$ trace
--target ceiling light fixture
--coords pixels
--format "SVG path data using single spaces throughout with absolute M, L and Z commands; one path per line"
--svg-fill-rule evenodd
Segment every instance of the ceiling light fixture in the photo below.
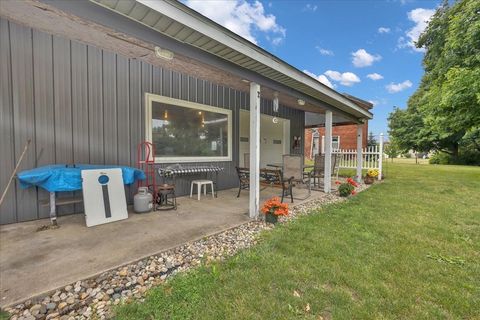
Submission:
M 301 99 L 298 99 L 297 101 L 298 105 L 303 106 L 305 105 L 305 101 Z
M 157 46 L 155 46 L 155 53 L 156 57 L 161 58 L 167 60 L 171 60 L 174 58 L 174 54 L 173 52 L 162 48 Z

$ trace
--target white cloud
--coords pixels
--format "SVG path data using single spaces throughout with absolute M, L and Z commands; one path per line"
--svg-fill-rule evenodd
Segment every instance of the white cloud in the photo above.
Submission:
M 352 52 L 352 62 L 355 67 L 365 67 L 370 66 L 376 61 L 381 60 L 382 57 L 379 55 L 373 55 L 369 53 L 364 49 L 360 49 L 355 52 Z
M 327 70 L 324 74 L 330 78 L 331 80 L 336 81 L 345 86 L 352 86 L 353 84 L 361 82 L 360 78 L 355 74 L 351 72 L 349 72 L 341 73 L 337 71 Z
M 313 73 L 308 71 L 309 70 L 304 70 L 303 72 L 308 75 L 322 83 L 331 88 L 334 88 L 334 86 L 324 74 L 318 75 L 317 75 Z
M 215 0 L 187 0 L 185 4 L 195 10 L 225 27 L 235 33 L 256 44 L 259 43 L 255 33 L 259 31 L 269 35 L 271 40 L 272 44 L 277 45 L 281 43 L 286 37 L 286 29 L 278 24 L 274 15 L 270 14 L 266 14 L 263 4 L 259 1 L 255 1 L 251 3 L 244 0 L 225 1 Z M 151 0 L 139 0 L 143 3 L 155 9 L 155 1 Z
M 406 80 L 400 83 L 393 83 L 393 82 L 385 86 L 388 92 L 391 93 L 396 93 L 404 90 L 413 86 L 412 82 L 410 80 Z
M 377 73 L 370 73 L 372 74 L 368 74 L 367 77 L 368 78 L 375 81 L 378 80 L 380 80 L 384 78 L 383 76 Z
M 318 8 L 318 6 L 316 5 L 310 4 L 306 4 L 303 9 L 303 11 L 310 11 L 315 12 Z
M 377 32 L 381 34 L 386 33 L 390 33 L 391 29 L 387 27 L 379 27 L 377 31 L 379 31 Z
M 384 98 L 375 97 L 375 99 L 369 100 L 367 101 L 373 104 L 375 108 L 376 107 L 383 105 L 387 105 L 388 104 L 388 100 Z
M 422 48 L 417 48 L 415 45 L 419 37 L 425 29 L 427 27 L 428 23 L 435 12 L 435 9 L 430 9 L 418 8 L 408 12 L 408 19 L 416 24 L 413 27 L 405 32 L 405 37 L 400 37 L 398 41 L 398 47 L 403 48 L 410 48 L 418 52 L 423 52 L 426 50 Z
M 322 48 L 319 46 L 314 47 L 318 50 L 321 55 L 328 56 L 332 56 L 334 55 L 333 51 L 323 48 Z

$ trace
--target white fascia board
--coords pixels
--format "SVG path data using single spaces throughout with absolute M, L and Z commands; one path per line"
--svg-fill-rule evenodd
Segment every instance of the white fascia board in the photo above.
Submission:
M 178 1 L 136 0 L 140 3 L 186 26 L 203 34 L 208 37 L 217 41 L 228 47 L 253 59 L 271 68 L 316 90 L 326 96 L 337 101 L 363 115 L 369 119 L 373 118 L 372 113 L 356 105 L 339 93 L 300 71 L 292 66 L 280 60 L 276 57 L 261 49 L 251 42 L 236 35 L 209 19 L 204 17 L 193 10 L 189 9 L 187 13 L 187 7 Z

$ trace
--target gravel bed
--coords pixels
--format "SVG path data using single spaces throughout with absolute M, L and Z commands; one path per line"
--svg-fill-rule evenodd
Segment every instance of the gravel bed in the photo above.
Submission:
M 78 281 L 47 295 L 35 298 L 4 310 L 9 312 L 12 320 L 25 320 L 44 319 L 48 320 L 99 319 L 106 319 L 112 316 L 111 312 L 112 306 L 134 299 L 141 301 L 148 289 L 163 282 L 174 274 L 190 269 L 206 262 L 223 259 L 257 243 L 259 234 L 265 230 L 273 229 L 274 225 L 259 220 L 249 222 L 225 231 L 191 242 L 161 253 L 101 274 L 94 278 Z M 317 208 L 327 204 L 346 200 L 335 193 L 330 193 L 293 207 L 290 211 L 289 216 L 280 218 L 279 222 L 284 223 L 306 214 Z M 357 192 L 364 191 L 368 186 L 362 184 L 357 188 Z

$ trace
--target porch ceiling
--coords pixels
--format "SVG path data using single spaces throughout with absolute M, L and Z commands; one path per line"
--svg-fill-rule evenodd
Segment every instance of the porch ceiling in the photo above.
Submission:
M 23 1 L 0 1 L 0 16 L 16 23 L 40 30 L 54 35 L 71 39 L 103 49 L 118 53 L 127 57 L 144 61 L 153 65 L 186 74 L 244 92 L 249 92 L 249 83 L 244 82 L 241 77 L 226 70 L 209 65 L 181 54 L 175 52 L 175 58 L 171 60 L 158 59 L 155 55 L 155 44 L 112 29 L 59 9 L 54 6 L 34 0 L 25 0 Z M 280 104 L 306 111 L 315 112 L 324 112 L 325 109 L 309 101 L 303 106 L 299 106 L 297 102 L 298 96 L 279 91 Z M 266 86 L 262 86 L 262 98 L 273 99 L 274 90 Z
M 233 63 L 243 68 L 253 71 L 321 102 L 326 103 L 358 119 L 372 118 L 372 113 L 360 107 L 339 93 L 307 75 L 273 55 L 184 5 L 178 1 L 167 1 L 104 0 L 89 0 L 149 27 L 160 33 L 195 47 Z M 309 110 L 316 113 L 323 110 Z M 292 107 L 297 107 L 295 103 Z
M 305 115 L 305 128 L 310 128 L 323 127 L 325 124 L 325 114 L 306 112 Z M 333 115 L 333 117 L 332 122 L 334 126 L 354 124 L 351 120 L 343 117 L 339 115 Z

